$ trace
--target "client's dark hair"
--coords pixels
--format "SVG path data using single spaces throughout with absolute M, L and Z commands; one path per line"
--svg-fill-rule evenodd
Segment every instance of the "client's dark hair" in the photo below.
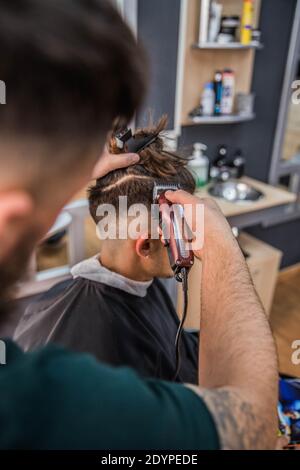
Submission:
M 57 137 L 78 142 L 97 138 L 102 142 L 116 117 L 131 118 L 144 95 L 147 72 L 144 55 L 129 28 L 109 0 L 0 0 L 0 42 L 1 46 L 0 79 L 6 83 L 6 105 L 0 105 L 0 133 L 9 135 L 15 133 L 19 135 L 45 137 L 47 142 Z
M 119 205 L 119 196 L 128 196 L 127 202 L 128 206 L 137 203 L 142 203 L 148 207 L 152 204 L 154 182 L 179 184 L 181 188 L 190 193 L 195 192 L 195 182 L 193 177 L 190 172 L 186 167 L 187 163 L 187 159 L 166 149 L 161 132 L 165 129 L 167 121 L 167 117 L 163 116 L 156 126 L 140 129 L 136 131 L 135 135 L 140 136 L 157 135 L 156 140 L 146 148 L 140 152 L 140 160 L 138 164 L 124 169 L 119 169 L 111 172 L 107 175 L 97 180 L 96 184 L 89 189 L 89 205 L 91 215 L 96 223 L 100 220 L 96 215 L 99 204 L 111 204 L 117 209 Z M 114 153 L 118 153 L 118 149 L 114 145 L 113 139 L 110 145 L 110 152 Z

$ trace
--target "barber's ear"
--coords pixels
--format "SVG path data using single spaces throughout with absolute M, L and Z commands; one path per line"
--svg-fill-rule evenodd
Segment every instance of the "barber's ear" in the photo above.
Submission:
M 140 237 L 136 242 L 135 246 L 136 252 L 140 257 L 146 258 L 150 256 L 152 247 L 151 240 L 150 238 L 142 237 Z
M 26 192 L 20 191 L 8 191 L 0 193 L 0 259 L 8 255 L 13 248 L 15 244 L 23 234 L 24 226 L 25 222 L 33 215 L 33 202 L 30 196 Z

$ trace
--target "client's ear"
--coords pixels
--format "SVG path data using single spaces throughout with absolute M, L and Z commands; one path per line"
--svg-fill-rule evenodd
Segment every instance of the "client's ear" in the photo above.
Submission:
M 148 258 L 151 254 L 152 250 L 152 246 L 151 239 L 144 236 L 145 237 L 140 237 L 140 238 L 136 240 L 135 247 L 137 255 L 143 258 Z
M 33 203 L 31 197 L 26 192 L 20 191 L 7 191 L 0 194 L 0 260 L 8 256 L 23 235 L 24 227 L 28 219 L 32 218 L 33 212 Z

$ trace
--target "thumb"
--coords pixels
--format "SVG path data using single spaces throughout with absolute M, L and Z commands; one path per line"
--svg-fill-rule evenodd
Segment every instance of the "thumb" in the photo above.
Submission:
M 181 204 L 181 205 L 190 203 L 195 202 L 195 196 L 192 195 L 183 190 L 172 191 L 170 190 L 166 191 L 165 195 L 168 200 L 173 203 L 177 204 Z

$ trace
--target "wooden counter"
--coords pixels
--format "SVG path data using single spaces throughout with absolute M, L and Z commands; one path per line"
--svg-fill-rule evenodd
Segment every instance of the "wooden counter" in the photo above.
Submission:
M 228 202 L 219 198 L 212 198 L 217 202 L 223 213 L 228 218 L 248 214 L 255 211 L 259 211 L 295 202 L 296 200 L 296 195 L 286 190 L 266 184 L 254 179 L 245 176 L 240 179 L 240 181 L 251 185 L 255 188 L 261 191 L 264 195 L 260 200 L 253 202 Z M 198 197 L 212 197 L 208 192 L 208 186 L 196 192 Z

